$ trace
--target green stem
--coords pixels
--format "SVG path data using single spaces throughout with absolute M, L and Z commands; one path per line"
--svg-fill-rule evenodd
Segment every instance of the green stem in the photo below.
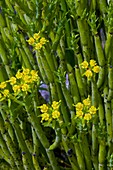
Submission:
M 107 34 L 107 39 L 105 45 L 105 56 L 108 64 L 111 64 L 112 56 L 111 52 L 112 50 L 111 51 L 112 45 L 113 36 L 109 31 Z
M 2 28 L 6 27 L 6 23 L 5 18 L 2 14 L 1 12 L 0 14 L 0 22 L 1 20 L 0 25 L 0 29 L 2 26 Z
M 52 73 L 48 64 L 47 60 L 43 54 L 44 53 L 38 53 L 36 54 L 40 55 L 35 57 L 40 57 L 43 69 L 44 69 L 47 76 L 47 78 L 49 82 L 50 84 L 50 82 L 54 82 L 53 71 Z M 38 60 L 38 59 L 37 58 L 37 60 Z
M 2 82 L 8 79 L 6 71 L 3 65 L 1 65 L 0 68 L 0 82 Z
M 79 91 L 81 99 L 82 101 L 84 99 L 86 95 L 86 91 L 84 90 L 85 88 L 85 86 L 82 79 L 82 74 L 81 76 L 80 70 L 78 66 L 75 66 L 75 74 L 76 78 Z
M 22 44 L 22 46 L 25 52 L 27 57 L 28 57 L 29 63 L 31 64 L 32 68 L 37 69 L 37 64 L 36 66 L 35 59 L 34 60 L 33 55 L 28 47 L 23 34 L 19 34 L 20 40 Z
M 99 169 L 98 168 L 98 145 L 97 134 L 97 130 L 95 126 L 97 125 L 98 121 L 97 116 L 96 116 L 93 121 L 92 130 L 92 154 L 93 164 L 95 168 L 95 170 Z M 92 80 L 92 105 L 96 107 L 97 109 L 98 107 L 99 98 L 98 95 L 98 91 L 96 83 Z
M 62 111 L 64 121 L 67 126 L 67 129 L 69 129 L 69 125 L 68 127 L 70 120 L 67 107 L 66 104 L 62 91 L 60 84 L 57 84 L 57 88 L 58 96 L 59 100 L 61 100 L 61 107 L 60 105 L 61 109 L 61 113 Z
M 0 117 L 0 129 L 3 137 L 6 142 L 7 146 L 9 149 L 12 156 L 14 160 L 18 170 L 23 170 L 23 167 L 20 156 L 17 149 L 17 146 L 15 146 L 10 137 L 5 127 L 2 117 Z
M 8 48 L 10 46 L 10 42 L 8 38 L 7 37 L 7 36 L 5 32 L 5 28 L 2 28 L 1 26 L 0 30 L 2 37 L 3 40 L 6 47 Z
M 95 126 L 93 123 L 92 128 L 92 157 L 93 163 L 95 170 L 98 170 L 98 146 L 97 135 L 97 131 Z
M 56 51 L 57 49 L 58 44 L 59 44 L 62 32 L 63 28 L 64 20 L 65 22 L 65 17 L 60 21 L 57 32 L 56 33 L 55 40 L 51 43 L 53 44 L 52 47 L 52 51 Z
M 108 86 L 109 88 L 108 99 L 106 100 L 111 101 L 112 98 L 113 100 L 113 68 L 111 67 L 109 68 L 108 69 Z
M 100 11 L 103 15 L 103 17 L 105 17 L 107 5 L 107 1 L 105 0 L 101 0 L 97 1 L 99 5 Z
M 72 97 L 71 97 L 69 92 L 65 85 L 65 84 L 62 83 L 61 85 L 63 94 L 66 101 L 68 107 L 70 111 L 73 111 L 74 110 L 73 105 L 73 101 Z
M 18 169 L 16 165 L 13 157 L 12 158 L 12 154 L 11 154 L 9 149 L 8 146 L 7 146 L 5 141 L 2 136 L 0 132 L 0 144 L 2 151 L 4 154 L 4 159 L 7 160 L 5 161 L 9 163 L 13 170 L 15 167 L 15 170 L 19 170 Z
M 89 37 L 90 33 L 89 29 L 88 24 L 86 21 L 86 17 L 85 19 L 84 16 L 82 16 L 85 9 L 87 9 L 87 0 L 82 0 L 80 1 L 76 0 L 75 2 L 76 6 L 75 9 L 76 7 L 77 17 L 78 17 L 77 20 L 77 24 L 80 35 L 80 37 L 82 48 L 84 59 L 88 61 L 91 59 L 89 58 L 94 56 L 92 48 L 93 48 L 91 39 Z M 81 15 L 83 18 L 84 19 L 81 19 Z
M 103 83 L 105 76 L 104 78 L 105 74 L 105 67 L 104 69 L 105 65 L 105 59 L 102 47 L 100 39 L 101 38 L 97 35 L 94 36 L 96 51 L 99 65 L 101 69 L 100 70 L 98 79 L 97 84 L 98 88 L 100 88 Z
M 50 144 L 49 150 L 53 150 L 59 146 L 61 139 L 61 131 L 60 127 L 56 127 L 58 128 L 55 128 L 55 133 L 56 137 L 54 142 L 51 146 Z
M 43 51 L 49 66 L 51 71 L 54 72 L 55 70 L 55 66 L 53 58 L 55 56 L 51 55 L 51 52 L 49 48 L 49 45 L 46 45 L 46 48 L 43 49 Z
M 80 170 L 86 170 L 84 159 L 84 158 L 82 153 L 78 142 L 74 143 L 74 146 L 77 159 Z
M 23 48 L 19 48 L 20 53 L 22 57 L 22 61 L 24 62 L 25 67 L 30 69 L 31 71 L 32 69 L 32 67 L 30 62 L 26 54 L 24 49 Z M 23 64 L 23 63 L 22 62 L 22 64 Z
M 49 150 L 50 145 L 47 138 L 46 137 L 39 123 L 38 124 L 39 121 L 37 117 L 34 113 L 30 111 L 27 105 L 27 102 L 25 107 L 27 112 L 29 116 L 30 121 L 33 127 L 35 128 L 36 132 L 37 135 L 42 144 L 46 151 L 52 167 L 53 169 L 54 170 L 59 170 L 59 168 L 57 164 L 56 159 L 54 155 L 53 151 Z
M 76 105 L 80 100 L 79 92 L 76 80 L 75 78 L 77 77 L 74 77 L 74 73 L 70 64 L 67 63 L 67 67 L 69 74 L 68 72 L 70 84 L 70 89 L 73 100 Z
M 14 7 L 18 14 L 20 19 L 21 20 L 23 24 L 27 25 L 27 23 L 24 17 L 25 13 L 23 10 L 22 11 L 20 7 L 16 2 Z
M 6 71 L 9 78 L 12 76 L 13 76 L 13 75 L 10 69 L 9 62 L 8 57 L 7 59 L 6 51 L 3 46 L 3 44 L 1 41 L 0 46 L 0 56 Z
M 111 103 L 107 100 L 108 94 L 108 88 L 106 84 L 105 83 L 104 90 L 104 97 L 105 111 L 106 124 L 107 128 L 107 143 L 109 148 L 108 151 L 108 156 L 109 156 L 111 152 L 112 140 L 113 133 L 112 130 L 112 116 Z
M 23 136 L 21 132 L 21 130 L 17 121 L 13 122 L 12 122 L 16 135 L 17 138 L 22 152 L 22 156 L 23 164 L 24 168 L 27 168 L 29 170 L 33 169 L 34 170 L 33 161 L 32 163 L 32 158 L 28 149 L 24 140 Z
M 101 141 L 99 145 L 99 159 L 98 157 L 99 161 L 99 164 L 98 169 L 101 170 L 105 170 L 106 168 L 106 161 L 105 163 L 106 159 L 106 145 L 105 141 Z
M 72 170 L 79 170 L 79 169 L 76 158 L 75 157 L 73 153 L 70 157 L 69 155 L 68 158 L 72 168 Z M 66 138 L 65 136 L 62 136 L 62 143 L 64 148 L 66 152 L 67 153 L 70 148 Z
M 65 24 L 65 31 L 67 42 L 68 48 L 71 47 L 71 41 L 70 37 L 71 39 L 70 34 L 71 32 L 69 22 L 67 17 L 66 16 L 66 20 L 64 24 Z M 65 0 L 62 0 L 61 3 L 61 8 L 65 14 L 66 15 L 67 15 L 67 11 L 68 11 Z
M 83 152 L 86 164 L 87 170 L 91 170 L 92 168 L 92 164 L 91 155 L 88 142 L 86 135 L 87 134 L 81 133 L 80 135 L 82 148 L 83 150 Z
M 16 2 L 17 6 L 19 6 L 19 8 L 23 10 L 26 14 L 30 14 L 28 13 L 32 14 L 30 12 L 32 11 L 30 7 L 29 9 L 29 5 L 28 7 L 27 2 L 22 1 L 18 0 L 14 1 Z
M 18 145 L 17 142 L 16 136 L 15 135 L 14 130 L 11 123 L 10 122 L 9 118 L 8 117 L 9 112 L 6 110 L 5 112 L 5 108 L 3 111 L 1 108 L 0 112 L 1 110 L 1 114 L 5 123 L 6 128 L 7 126 L 8 133 L 11 138 L 12 141 L 15 146 Z
M 49 84 L 48 81 L 47 74 L 43 66 L 43 64 L 41 60 L 41 58 L 36 50 L 36 57 L 37 63 L 40 73 L 40 75 L 45 83 L 48 84 Z
M 105 118 L 105 114 L 104 107 L 101 96 L 99 94 L 99 118 L 101 125 L 104 125 L 105 124 L 105 120 L 104 122 Z
M 41 170 L 38 160 L 39 155 L 40 151 L 39 153 L 40 146 L 39 139 L 37 138 L 35 130 L 32 128 L 33 144 L 34 148 L 32 158 L 33 160 L 33 164 L 36 170 Z

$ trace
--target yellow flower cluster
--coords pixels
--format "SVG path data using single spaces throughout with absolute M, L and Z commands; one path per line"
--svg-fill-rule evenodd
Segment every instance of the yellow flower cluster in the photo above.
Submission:
M 31 44 L 34 48 L 34 50 L 40 50 L 46 42 L 48 42 L 45 38 L 40 36 L 40 31 L 39 33 L 35 33 L 32 38 L 31 36 L 27 41 L 29 44 L 30 46 Z
M 32 86 L 35 82 L 38 82 L 39 84 L 39 77 L 37 73 L 37 71 L 33 70 L 30 71 L 29 69 L 22 68 L 24 69 L 21 72 L 20 70 L 16 73 L 15 77 L 12 77 L 8 80 L 4 82 L 1 82 L 0 85 L 0 101 L 4 100 L 7 96 L 8 97 L 11 92 L 7 89 L 7 85 L 10 84 L 11 86 L 14 93 L 14 95 L 18 95 L 20 91 L 21 92 L 26 92 L 26 93 L 31 90 Z
M 57 119 L 61 116 L 60 115 L 59 109 L 61 101 L 58 101 L 60 102 L 53 101 L 51 105 L 51 106 L 46 105 L 48 104 L 44 104 L 38 107 L 39 108 L 41 109 L 39 110 L 43 113 L 40 115 L 42 119 L 41 120 L 42 124 L 44 120 L 45 121 L 52 121 L 52 119 Z
M 37 73 L 37 71 L 33 70 L 30 71 L 29 69 L 26 69 L 24 67 L 22 71 L 18 70 L 18 71 L 15 76 L 16 77 L 11 77 L 9 81 L 9 82 L 12 86 L 12 88 L 15 94 L 17 94 L 21 91 L 26 92 L 30 91 L 31 87 L 31 86 L 34 82 L 38 82 L 39 84 L 39 77 Z
M 100 68 L 97 64 L 95 60 L 91 59 L 89 63 L 86 61 L 84 61 L 80 64 L 81 68 L 82 68 L 86 70 L 84 74 L 82 75 L 85 75 L 88 79 L 89 80 L 93 75 L 93 73 L 99 73 L 100 69 Z
M 9 96 L 9 90 L 5 87 L 7 87 L 7 82 L 1 82 L 0 85 L 0 101 L 2 101 L 7 97 Z
M 84 120 L 88 121 L 92 119 L 92 116 L 96 114 L 97 110 L 98 109 L 94 106 L 91 106 L 91 101 L 89 97 L 86 99 L 84 99 L 82 103 L 80 102 L 79 102 L 75 105 L 74 105 L 76 109 L 76 118 L 84 119 Z
M 2 101 L 7 97 L 9 96 L 9 90 L 6 88 L 7 84 L 6 82 L 1 82 L 0 85 L 0 101 Z

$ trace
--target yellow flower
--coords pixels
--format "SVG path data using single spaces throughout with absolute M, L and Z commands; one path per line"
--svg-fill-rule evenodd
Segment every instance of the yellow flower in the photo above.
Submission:
M 80 110 L 76 112 L 76 117 L 82 118 L 84 113 Z
M 15 77 L 11 77 L 9 81 L 11 85 L 17 84 L 16 83 L 16 78 Z
M 42 115 L 41 113 L 42 120 L 41 118 L 41 122 L 43 122 L 43 120 L 48 121 L 49 119 L 49 114 L 47 113 L 43 113 Z
M 100 67 L 99 66 L 96 66 L 92 69 L 95 73 L 99 73 L 100 69 Z
M 89 97 L 88 98 L 83 100 L 83 104 L 86 106 L 90 106 L 91 105 L 91 101 Z
M 76 107 L 76 111 L 79 111 L 83 109 L 83 104 L 80 102 L 79 102 L 74 106 Z
M 23 68 L 23 72 L 22 72 L 24 75 L 29 74 L 30 70 L 26 68 Z
M 40 39 L 40 43 L 43 45 L 48 41 L 43 37 Z
M 0 88 L 3 89 L 7 86 L 6 82 L 1 82 L 0 84 Z
M 87 113 L 86 115 L 85 113 L 84 119 L 88 121 L 92 118 L 91 114 Z
M 45 104 L 44 104 L 39 107 L 41 110 L 41 112 L 47 112 L 48 110 L 48 106 Z
M 26 84 L 21 85 L 22 91 L 28 91 L 29 89 L 29 85 L 25 83 Z
M 9 91 L 10 90 L 6 89 L 2 92 L 4 96 L 4 97 L 8 96 L 9 92 Z
M 39 33 L 35 33 L 33 37 L 34 37 L 35 40 L 38 40 L 40 37 L 40 31 Z
M 58 110 L 60 105 L 60 100 L 59 102 L 53 101 L 52 103 L 52 107 L 54 110 Z
M 88 67 L 88 62 L 86 61 L 84 61 L 80 64 L 83 69 L 87 69 Z
M 82 75 L 85 75 L 88 79 L 92 77 L 93 75 L 92 71 L 89 69 Z
M 15 85 L 12 87 L 14 92 L 17 93 L 21 92 L 20 91 L 20 85 Z
M 22 74 L 19 70 L 16 74 L 16 78 L 19 79 L 21 79 L 23 75 L 23 72 Z
M 90 66 L 93 67 L 96 65 L 96 61 L 92 59 L 91 61 L 90 59 Z
M 33 45 L 35 41 L 34 38 L 31 37 L 26 41 L 30 44 L 28 45 Z
M 28 83 L 32 80 L 30 80 L 30 76 L 26 75 L 23 75 L 22 79 L 26 82 L 24 83 Z
M 31 73 L 31 79 L 32 81 L 36 81 L 40 79 L 39 78 L 38 74 L 36 70 L 31 70 L 30 75 Z
M 40 50 L 42 48 L 42 44 L 40 43 L 36 43 L 35 47 L 33 48 L 36 50 Z
M 53 119 L 57 119 L 60 115 L 60 112 L 56 110 L 52 112 L 52 117 Z
M 91 106 L 89 110 L 90 115 L 91 114 L 95 114 L 97 110 L 96 107 L 92 106 Z
M 37 76 L 37 71 L 35 70 L 31 70 L 30 74 L 33 76 Z

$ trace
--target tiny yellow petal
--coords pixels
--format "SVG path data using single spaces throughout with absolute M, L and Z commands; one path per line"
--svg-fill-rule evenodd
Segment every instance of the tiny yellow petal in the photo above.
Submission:
M 91 104 L 91 100 L 89 98 L 88 96 L 88 98 L 83 100 L 83 104 L 86 106 L 90 106 Z
M 34 37 L 35 40 L 38 40 L 40 37 L 40 31 L 39 33 L 35 33 L 33 37 Z
M 60 100 L 59 102 L 53 101 L 52 104 L 52 108 L 55 110 L 59 109 L 60 104 Z
M 98 66 L 94 66 L 94 68 L 92 69 L 95 73 L 99 73 L 100 69 L 100 67 Z
M 30 70 L 27 68 L 23 68 L 23 72 L 22 72 L 24 75 L 29 74 Z
M 76 117 L 82 118 L 84 113 L 80 110 L 76 112 Z
M 44 104 L 39 107 L 41 110 L 41 112 L 47 112 L 48 110 L 48 106 L 45 104 Z
M 60 112 L 56 110 L 52 112 L 52 118 L 55 119 L 59 118 L 60 114 Z
M 85 113 L 84 119 L 88 121 L 91 120 L 92 117 L 91 114 L 87 113 L 86 115 Z
M 33 45 L 35 41 L 34 38 L 31 37 L 26 41 L 30 44 L 28 45 Z
M 36 50 L 40 50 L 42 48 L 42 44 L 40 43 L 36 43 L 35 47 L 33 48 Z
M 80 102 L 79 102 L 74 106 L 76 107 L 76 111 L 82 110 L 83 108 L 83 104 Z
M 91 114 L 95 114 L 97 110 L 96 107 L 92 106 L 91 106 L 89 110 L 90 115 Z
M 31 80 L 34 81 L 38 81 L 39 79 L 38 72 L 35 70 L 31 70 L 30 75 L 31 73 Z
M 9 92 L 9 91 L 10 90 L 6 89 L 2 92 L 4 96 L 4 97 L 8 96 Z
M 16 78 L 15 77 L 11 77 L 9 80 L 10 84 L 12 85 L 16 84 Z
M 3 89 L 7 86 L 6 82 L 1 82 L 0 84 L 0 88 Z
M 96 65 L 96 61 L 92 59 L 91 61 L 90 59 L 90 66 L 93 67 Z
M 83 69 L 87 69 L 88 67 L 88 62 L 87 61 L 83 61 L 80 65 Z
M 26 84 L 21 85 L 22 91 L 28 91 L 29 89 L 29 85 L 25 83 Z
M 86 72 L 82 75 L 85 75 L 88 79 L 92 77 L 93 75 L 92 71 L 90 69 L 86 70 Z
M 42 115 L 41 113 L 42 120 L 41 118 L 41 122 L 43 122 L 43 120 L 48 121 L 49 119 L 49 114 L 47 113 L 43 113 Z
M 19 70 L 16 74 L 16 78 L 19 79 L 21 79 L 23 75 L 23 72 L 22 74 Z
M 15 85 L 11 88 L 13 88 L 14 93 L 19 93 L 20 91 L 20 85 Z
M 42 45 L 46 43 L 47 41 L 43 36 L 40 40 L 40 42 Z

